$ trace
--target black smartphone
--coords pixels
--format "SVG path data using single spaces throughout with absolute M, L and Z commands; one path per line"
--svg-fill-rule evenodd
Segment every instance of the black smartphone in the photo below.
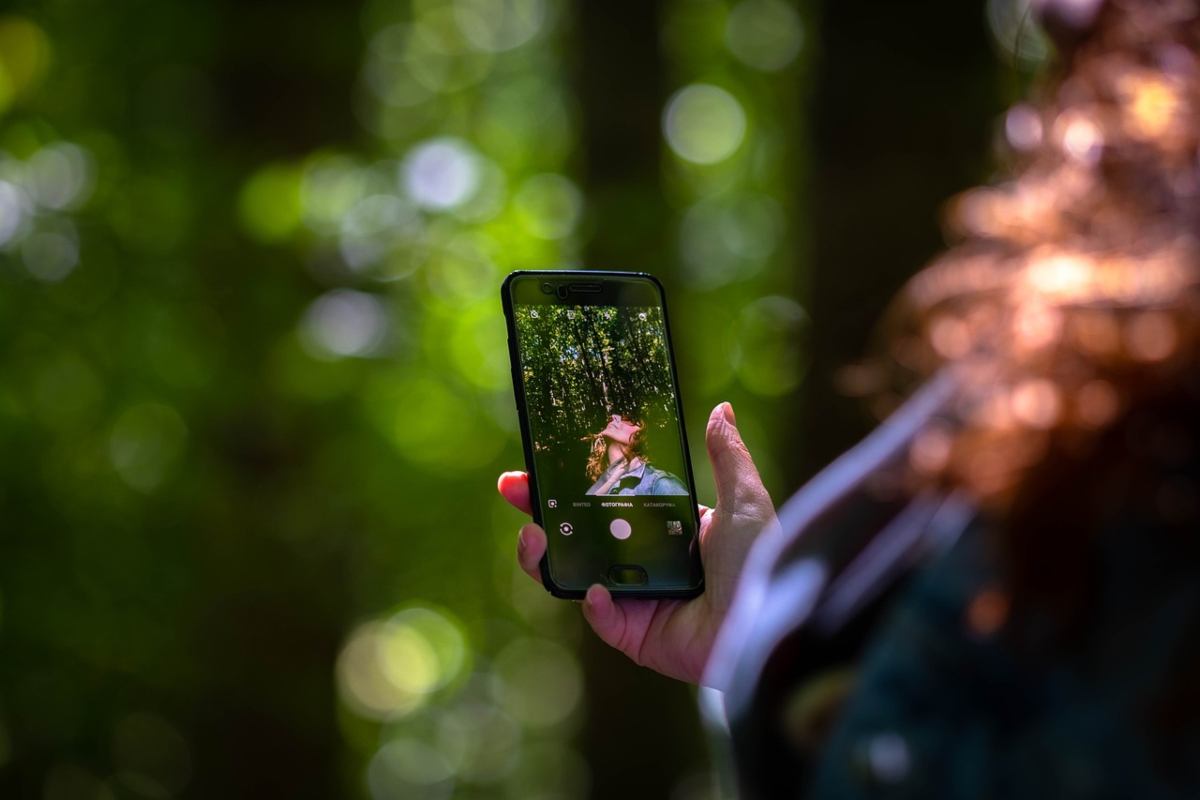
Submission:
M 546 530 L 549 546 L 540 566 L 544 585 L 556 597 L 581 598 L 592 584 L 601 583 L 617 596 L 690 597 L 704 591 L 698 539 L 699 519 L 663 288 L 657 279 L 646 273 L 565 270 L 513 272 L 503 283 L 501 291 L 534 520 Z

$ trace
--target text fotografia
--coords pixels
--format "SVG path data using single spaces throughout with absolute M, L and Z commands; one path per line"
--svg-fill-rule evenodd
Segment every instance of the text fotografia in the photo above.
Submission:
M 612 501 L 601 502 L 601 507 L 608 508 L 616 507 L 623 508 L 632 508 L 634 504 L 630 502 Z

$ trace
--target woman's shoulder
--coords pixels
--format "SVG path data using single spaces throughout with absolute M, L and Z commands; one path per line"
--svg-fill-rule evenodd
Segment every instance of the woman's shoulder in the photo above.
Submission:
M 923 569 L 896 601 L 864 652 L 856 677 L 857 689 L 840 713 L 812 777 L 812 796 L 873 797 L 886 790 L 899 796 L 951 797 L 969 785 L 1003 787 L 997 796 L 1030 798 L 1191 797 L 1200 784 L 1194 763 L 1171 764 L 1173 750 L 1186 750 L 1194 756 L 1200 743 L 1200 719 L 1175 707 L 1176 727 L 1170 740 L 1153 729 L 1154 712 L 1170 695 L 1168 669 L 1188 649 L 1200 617 L 1200 598 L 1180 581 L 1155 582 L 1144 578 L 1124 586 L 1081 632 L 1078 646 L 1047 649 L 1022 645 L 1020 624 L 1037 629 L 1047 619 L 1012 619 L 996 563 L 989 524 L 977 520 L 950 550 Z M 1122 550 L 1140 533 L 1131 527 Z M 1149 613 L 1150 605 L 1170 609 L 1171 613 Z
M 680 479 L 672 473 L 647 463 L 644 468 L 644 476 L 643 483 L 646 487 L 645 494 L 687 494 L 687 488 Z

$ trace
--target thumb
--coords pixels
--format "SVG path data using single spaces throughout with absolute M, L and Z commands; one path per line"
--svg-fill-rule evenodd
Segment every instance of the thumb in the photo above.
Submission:
M 615 648 L 620 649 L 626 630 L 626 620 L 623 608 L 615 603 L 607 589 L 601 585 L 595 584 L 587 589 L 582 608 L 584 617 L 602 641 Z
M 750 455 L 738 431 L 732 407 L 728 402 L 723 402 L 713 409 L 708 421 L 706 432 L 706 443 L 713 470 L 717 496 L 717 506 L 731 510 L 737 507 L 741 490 L 748 479 L 757 484 L 757 472 Z

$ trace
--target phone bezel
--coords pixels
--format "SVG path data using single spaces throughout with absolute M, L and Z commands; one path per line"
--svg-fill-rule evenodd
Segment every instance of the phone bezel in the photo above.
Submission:
M 515 326 L 513 289 L 518 282 L 526 278 L 549 281 L 600 282 L 602 290 L 588 300 L 588 304 L 603 305 L 617 282 L 645 282 L 653 292 L 654 300 L 662 309 L 665 338 L 672 379 L 676 388 L 676 404 L 687 484 L 692 502 L 690 508 L 697 533 L 695 544 L 690 551 L 699 578 L 693 586 L 675 588 L 607 586 L 613 597 L 668 598 L 691 598 L 704 592 L 704 572 L 699 550 L 698 536 L 700 521 L 696 489 L 686 431 L 684 412 L 671 333 L 665 290 L 660 280 L 650 273 L 612 270 L 517 270 L 507 275 L 501 286 L 501 295 L 506 323 L 511 373 L 519 420 L 524 458 L 529 480 L 530 498 L 533 520 L 544 527 L 541 501 L 535 468 L 524 387 L 520 374 L 520 363 Z M 543 585 L 552 596 L 567 599 L 581 599 L 587 591 L 563 586 L 555 582 L 549 566 L 549 542 L 539 566 Z M 569 304 L 555 294 L 539 294 L 547 305 Z

